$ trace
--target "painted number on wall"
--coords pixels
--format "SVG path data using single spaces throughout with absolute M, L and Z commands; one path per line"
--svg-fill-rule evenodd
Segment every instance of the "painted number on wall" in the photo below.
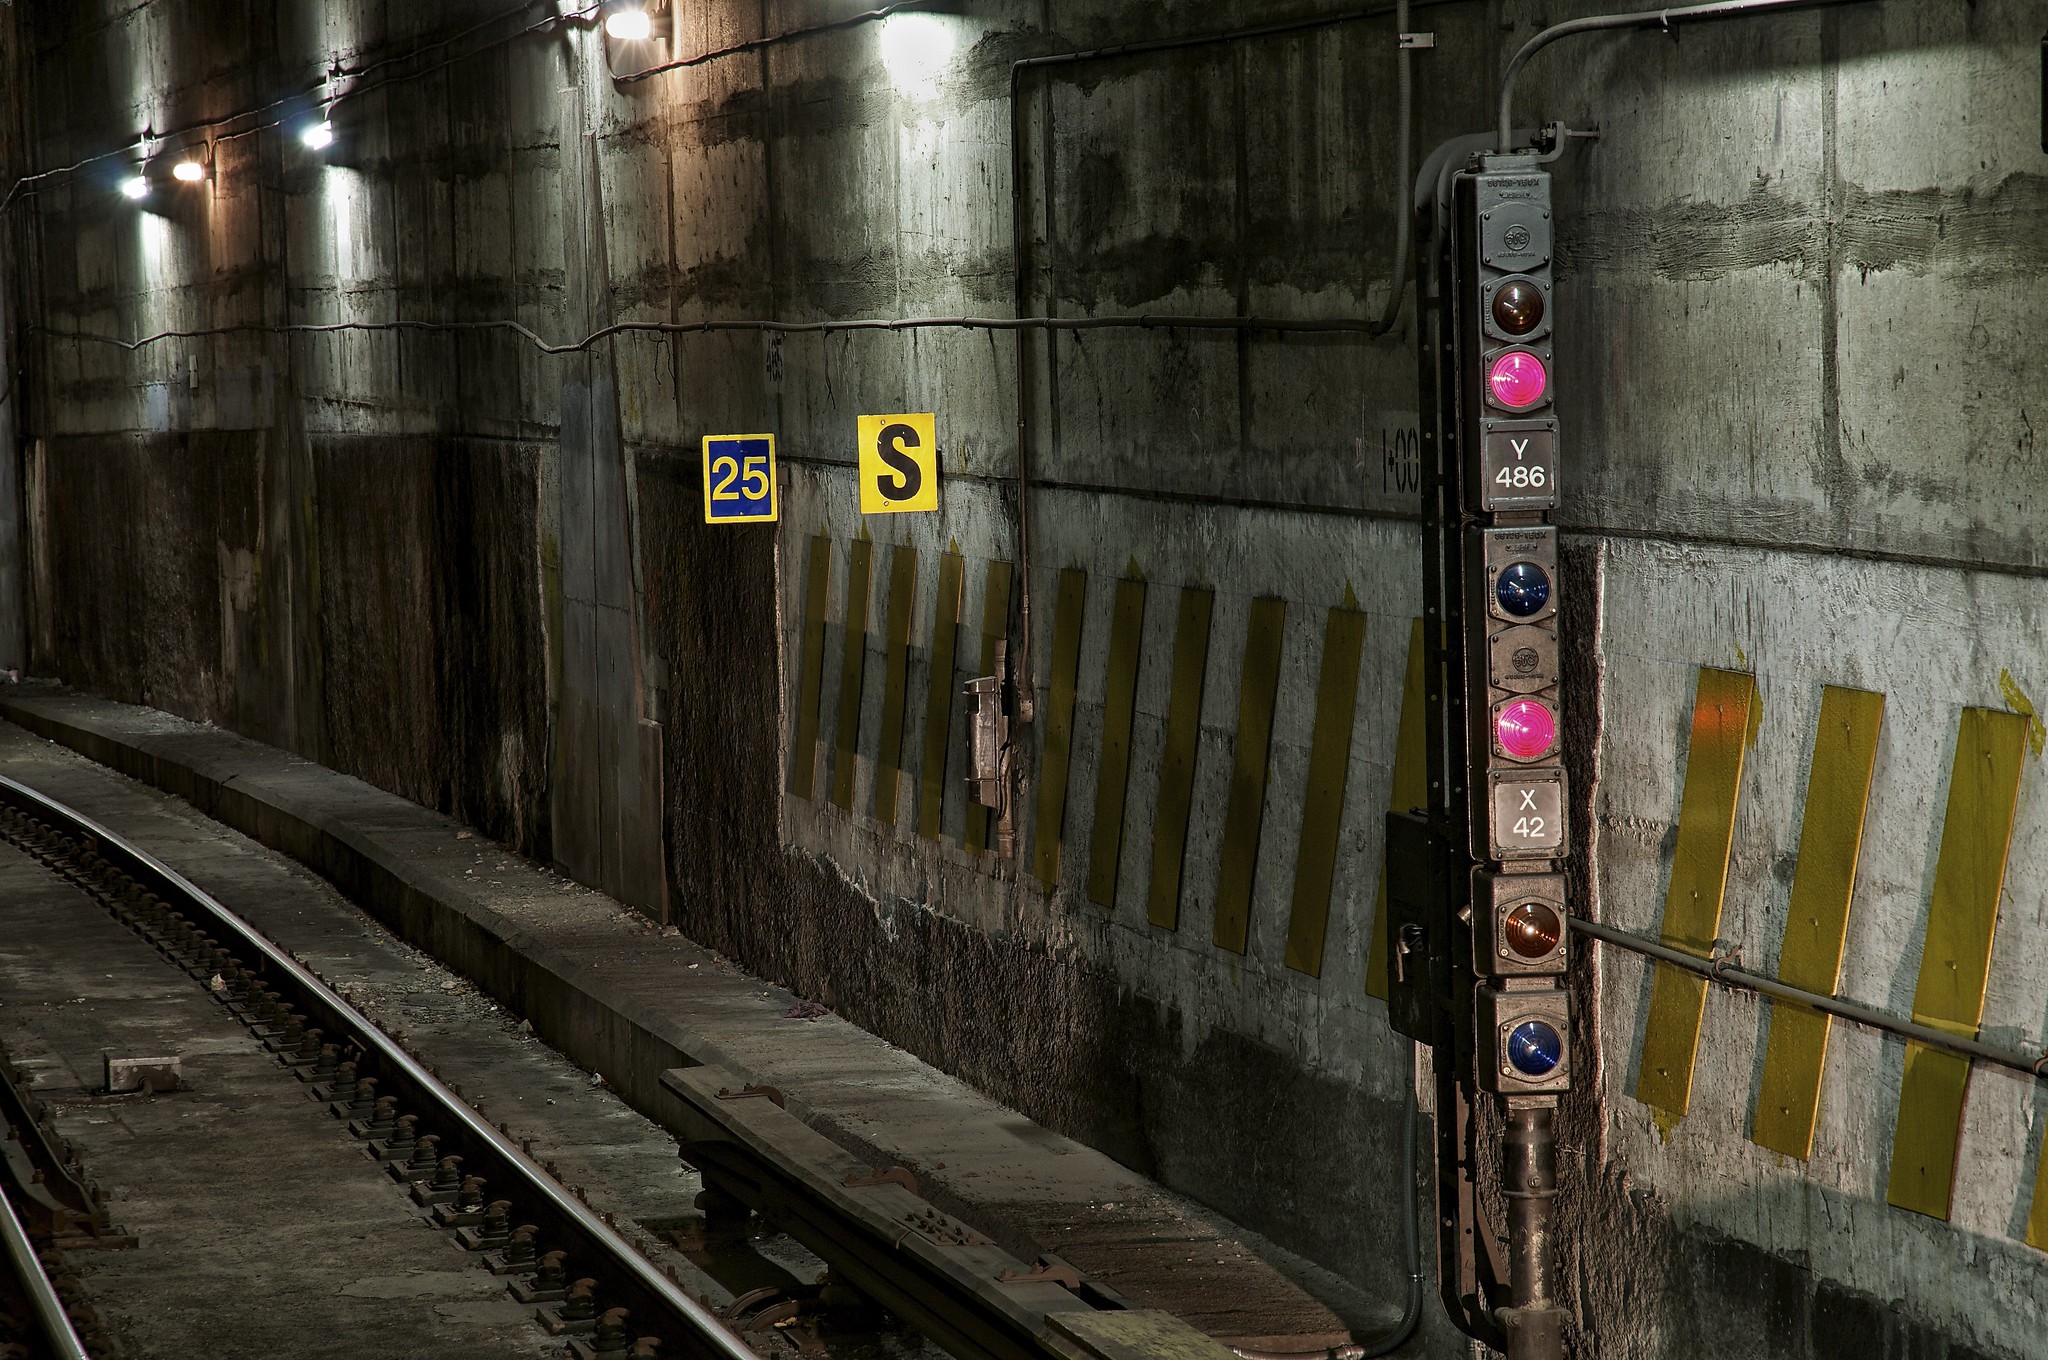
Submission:
M 1380 445 L 1383 495 L 1405 496 L 1420 494 L 1421 474 L 1418 419 L 1414 413 L 1391 412 L 1382 414 Z
M 774 521 L 779 517 L 774 435 L 747 435 L 707 436 L 703 442 L 703 468 L 706 523 L 736 523 Z
M 937 511 L 938 505 L 939 457 L 934 413 L 860 417 L 858 423 L 861 512 L 867 514 Z

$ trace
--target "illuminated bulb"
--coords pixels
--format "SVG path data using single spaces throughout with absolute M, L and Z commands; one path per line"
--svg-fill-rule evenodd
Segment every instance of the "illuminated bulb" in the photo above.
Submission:
M 206 172 L 204 166 L 197 161 L 185 160 L 174 165 L 172 173 L 175 179 L 183 183 L 192 184 L 205 180 Z
M 1509 1064 L 1523 1076 L 1533 1079 L 1545 1077 L 1558 1066 L 1563 1056 L 1563 1039 L 1558 1030 L 1546 1021 L 1531 1019 L 1520 1024 L 1509 1034 L 1506 1047 Z
M 1555 748 L 1557 737 L 1556 715 L 1547 704 L 1535 699 L 1522 699 L 1508 703 L 1499 710 L 1495 720 L 1496 738 L 1502 751 L 1516 760 L 1533 760 L 1549 754 Z
M 1502 571 L 1496 584 L 1496 599 L 1505 613 L 1518 618 L 1528 618 L 1540 612 L 1549 602 L 1551 591 L 1550 577 L 1542 567 L 1532 562 L 1516 561 Z
M 1511 350 L 1495 359 L 1489 369 L 1488 382 L 1493 400 L 1499 405 L 1512 410 L 1523 410 L 1534 406 L 1543 400 L 1547 392 L 1547 373 L 1541 360 L 1534 354 L 1525 350 Z
M 634 8 L 618 10 L 609 15 L 605 22 L 605 29 L 608 35 L 615 40 L 633 42 L 649 40 L 652 33 L 652 17 L 643 9 Z
M 1561 941 L 1564 929 L 1563 923 L 1554 909 L 1540 902 L 1525 902 L 1514 908 L 1503 920 L 1503 939 L 1508 948 L 1524 959 L 1541 960 L 1555 951 Z
M 121 191 L 128 199 L 137 200 L 147 196 L 150 187 L 148 179 L 140 174 L 124 180 L 121 185 Z
M 332 144 L 334 137 L 331 122 L 324 121 L 307 126 L 301 133 L 302 143 L 311 150 L 322 150 Z
M 896 90 L 913 99 L 926 102 L 937 97 L 941 80 L 948 72 L 957 39 L 954 26 L 945 16 L 907 13 L 893 15 L 884 22 L 880 37 L 880 49 L 883 63 Z

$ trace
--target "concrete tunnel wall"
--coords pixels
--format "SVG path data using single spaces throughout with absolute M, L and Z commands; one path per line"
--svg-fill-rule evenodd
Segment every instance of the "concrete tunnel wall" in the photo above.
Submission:
M 960 702 L 952 703 L 937 840 L 921 834 L 925 714 L 943 553 L 962 559 L 955 680 L 978 669 L 986 565 L 1016 556 L 1012 342 L 985 333 L 627 336 L 565 358 L 500 331 L 234 332 L 134 351 L 60 337 L 290 322 L 514 319 L 555 341 L 619 320 L 997 315 L 1011 310 L 1010 62 L 1029 55 L 1335 12 L 1325 4 L 1041 2 L 861 25 L 619 85 L 594 33 L 535 35 L 340 106 L 324 158 L 277 133 L 216 140 L 211 183 L 134 208 L 105 167 L 45 185 L 10 222 L 26 363 L 23 428 L 32 670 L 281 744 L 435 807 L 673 920 L 691 935 L 1394 1301 L 1401 1049 L 1364 977 L 1419 589 L 1409 435 L 1415 421 L 1413 309 L 1390 338 L 1145 331 L 1033 339 L 1024 380 L 1033 433 L 1033 653 L 1042 715 L 1074 681 L 1064 802 L 1040 819 L 1046 716 L 1036 726 L 1014 878 L 966 849 Z M 2048 166 L 2037 144 L 2036 8 L 1889 1 L 1650 35 L 1585 38 L 1537 59 L 1519 108 L 1603 132 L 1559 163 L 1561 381 L 1579 848 L 1599 853 L 1581 908 L 1655 933 L 1675 846 L 1697 668 L 1753 673 L 1762 708 L 1742 780 L 1721 938 L 1767 969 L 1782 939 L 1822 685 L 1888 695 L 1842 989 L 1900 1014 L 1911 1010 L 1962 708 L 2024 711 L 2048 688 L 2030 286 L 2048 265 Z M 1582 1087 L 1567 1107 L 1564 1281 L 1583 1356 L 2027 1357 L 2048 1333 L 2041 1255 L 2024 1238 L 2048 1103 L 2036 1084 L 1981 1070 L 1971 1085 L 1949 1223 L 1885 1203 L 1903 1060 L 1899 1044 L 1836 1026 L 1812 1158 L 1795 1162 L 1748 1141 L 1769 1013 L 1748 995 L 1710 994 L 1690 1109 L 1675 1124 L 1635 1098 L 1650 986 L 1635 959 L 1605 954 L 1580 978 Z M 1384 300 L 1394 224 L 1392 21 L 1383 15 L 1288 36 L 1078 65 L 1025 78 L 1031 307 L 1044 312 L 1368 316 Z M 58 166 L 159 129 L 257 105 L 342 58 L 375 61 L 504 6 L 49 3 L 15 6 L 23 168 Z M 1288 964 L 1326 638 L 1351 608 L 1365 624 L 1319 974 Z M 1416 11 L 1438 47 L 1417 57 L 1417 149 L 1491 124 L 1492 73 L 1542 24 L 1597 5 L 1447 4 Z M 2038 753 L 2027 754 L 1983 1020 L 1987 1039 L 2038 1049 L 2048 1004 Z M 1147 924 L 1178 615 L 1187 588 L 1214 591 L 1176 928 Z M 940 515 L 861 519 L 851 468 L 857 414 L 935 409 L 947 472 Z M 1113 906 L 1089 892 L 1118 581 L 1145 580 Z M 704 527 L 697 442 L 708 432 L 775 430 L 788 476 L 780 529 Z M 1283 600 L 1265 799 L 1233 827 L 1229 815 L 1252 618 Z M 836 0 L 686 6 L 674 47 L 694 53 L 844 17 Z M 895 816 L 873 792 L 891 685 L 891 570 L 915 551 Z M 813 797 L 794 795 L 812 551 L 827 555 Z M 857 731 L 840 731 L 849 566 L 861 534 L 872 540 Z M 1213 943 L 1224 860 L 1251 871 L 1244 953 Z M 1462 1353 L 1431 1302 L 1423 1351 Z

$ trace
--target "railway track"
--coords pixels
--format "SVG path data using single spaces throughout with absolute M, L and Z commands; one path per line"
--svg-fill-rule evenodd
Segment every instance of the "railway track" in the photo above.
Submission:
M 5 1268 L 0 1271 L 0 1360 L 102 1360 L 112 1349 L 98 1332 L 88 1306 L 64 1285 L 68 1277 L 61 1264 L 44 1259 L 56 1254 L 54 1247 L 37 1247 L 28 1222 L 15 1205 L 21 1188 L 11 1182 L 0 1188 L 0 1246 Z
M 235 914 L 163 863 L 82 815 L 13 780 L 0 778 L 0 838 L 98 903 L 234 1014 L 387 1169 L 401 1190 L 487 1268 L 577 1360 L 759 1359 L 723 1320 L 639 1251 L 605 1216 L 591 1210 L 499 1125 L 494 1125 L 361 1012 Z M 0 1329 L 0 1360 L 103 1359 L 112 1352 L 105 1336 L 66 1317 L 64 1289 L 38 1261 L 36 1238 L 50 1252 L 66 1233 L 105 1236 L 112 1232 L 89 1189 L 64 1199 L 61 1152 L 51 1148 L 25 1159 L 18 1150 L 48 1143 L 22 1097 L 8 1121 L 16 1154 L 0 1160 L 11 1209 L 1 1225 L 18 1299 L 0 1295 L 0 1307 L 26 1336 L 12 1341 Z
M 42 1105 L 28 1094 L 4 1047 L 0 1047 L 0 1360 L 74 1360 L 111 1355 L 113 1347 L 71 1273 L 64 1254 L 67 1249 L 132 1246 L 135 1241 L 111 1225 L 97 1187 L 84 1179 L 71 1149 L 44 1126 Z

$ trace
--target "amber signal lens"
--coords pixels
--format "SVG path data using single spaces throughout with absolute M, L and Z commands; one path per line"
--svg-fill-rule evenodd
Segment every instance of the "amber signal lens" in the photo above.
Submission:
M 1537 902 L 1525 902 L 1512 909 L 1503 922 L 1504 943 L 1517 955 L 1530 960 L 1539 960 L 1554 952 L 1562 938 L 1563 923 L 1558 913 L 1547 905 Z
M 1493 294 L 1492 313 L 1495 323 L 1504 333 L 1514 336 L 1527 335 L 1539 326 L 1545 314 L 1545 300 L 1541 289 L 1528 279 L 1513 279 L 1502 284 Z

